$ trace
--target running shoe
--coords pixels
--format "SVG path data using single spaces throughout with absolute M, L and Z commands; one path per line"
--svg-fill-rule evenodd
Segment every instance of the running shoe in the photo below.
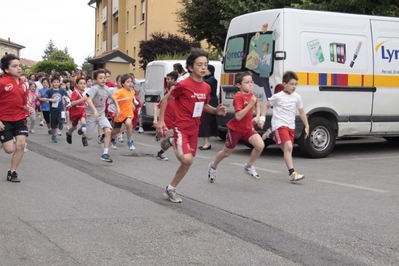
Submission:
M 163 191 L 163 195 L 167 200 L 168 198 L 171 202 L 176 203 L 181 203 L 182 201 L 182 199 L 181 198 L 177 196 L 175 189 L 168 189 L 167 186 L 164 192 Z
M 69 132 L 66 132 L 66 139 L 67 143 L 72 144 L 72 135 L 69 134 Z
M 88 146 L 88 143 L 87 138 L 82 138 L 82 143 L 84 147 Z
M 144 131 L 143 127 L 140 126 L 138 130 L 138 133 L 143 133 Z
M 104 162 L 112 163 L 113 161 L 109 155 L 108 154 L 104 154 L 101 156 L 101 160 L 106 161 Z
M 98 141 L 98 144 L 102 144 L 104 141 L 105 135 L 103 134 L 101 135 L 99 135 L 98 139 L 97 143 Z
M 124 142 L 123 137 L 124 136 L 120 133 L 118 134 L 117 135 L 117 140 L 118 142 L 123 143 Z
M 8 181 L 12 182 L 17 183 L 21 181 L 18 177 L 18 173 L 17 175 L 16 171 L 11 172 L 11 170 L 8 170 L 7 177 L 7 181 Z
M 52 136 L 51 139 L 53 143 L 57 143 L 57 139 L 56 136 Z
M 128 140 L 127 143 L 129 150 L 131 151 L 136 149 L 134 145 L 134 142 L 132 140 Z
M 262 139 L 264 140 L 268 139 L 272 139 L 273 137 L 272 129 L 270 128 L 269 127 L 263 135 L 262 134 Z
M 168 161 L 168 158 L 163 154 L 159 152 L 158 152 L 156 156 L 154 157 L 157 159 L 163 161 Z
M 28 132 L 33 133 L 34 133 L 36 132 L 32 129 Z
M 111 139 L 110 146 L 111 148 L 115 150 L 117 149 L 117 145 L 116 147 L 117 144 L 116 141 L 112 141 Z
M 216 178 L 217 170 L 212 168 L 213 163 L 210 163 L 208 166 L 208 180 L 211 184 L 212 183 L 214 182 Z
M 56 131 L 58 136 L 62 136 L 62 134 L 61 130 L 57 128 Z
M 28 145 L 29 144 L 25 143 L 24 150 L 24 152 L 27 152 L 28 150 Z
M 290 176 L 291 181 L 297 181 L 301 180 L 305 178 L 305 176 L 298 173 L 297 172 L 293 172 Z
M 250 167 L 247 166 L 247 164 L 245 164 L 244 169 L 244 173 L 245 173 L 250 176 L 255 180 L 260 180 L 260 178 L 253 165 Z

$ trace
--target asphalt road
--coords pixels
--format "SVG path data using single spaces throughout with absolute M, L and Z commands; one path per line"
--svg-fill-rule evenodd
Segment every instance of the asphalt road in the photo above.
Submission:
M 240 144 L 233 154 L 219 165 L 216 182 L 212 184 L 207 182 L 207 165 L 224 145 L 220 139 L 212 139 L 212 150 L 198 151 L 192 168 L 177 189 L 183 200 L 181 204 L 172 203 L 162 197 L 163 189 L 171 180 L 179 163 L 171 151 L 165 152 L 170 161 L 157 161 L 153 156 L 159 148 L 152 131 L 134 135 L 136 150 L 129 153 L 126 143 L 118 143 L 118 150 L 109 152 L 114 161 L 111 165 L 100 160 L 101 147 L 92 140 L 85 149 L 75 132 L 72 146 L 67 144 L 64 134 L 56 145 L 52 143 L 44 128 L 37 127 L 36 132 L 28 137 L 29 148 L 18 170 L 22 182 L 16 185 L 4 180 L 11 156 L 0 151 L 0 172 L 5 176 L 0 181 L 0 265 L 270 265 L 399 265 L 399 188 L 398 172 L 399 147 L 380 139 L 365 139 L 338 141 L 336 148 L 329 157 L 321 159 L 305 159 L 294 150 L 294 164 L 297 171 L 306 175 L 305 179 L 296 183 L 290 182 L 281 151 L 275 146 L 267 147 L 255 165 L 261 177 L 260 181 L 251 180 L 242 170 L 251 150 Z

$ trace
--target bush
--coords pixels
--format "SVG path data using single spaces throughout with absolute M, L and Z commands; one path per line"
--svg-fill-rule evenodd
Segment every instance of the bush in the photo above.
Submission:
M 50 74 L 51 70 L 55 69 L 57 72 L 66 71 L 70 72 L 70 73 L 75 69 L 77 65 L 72 61 L 68 61 L 60 62 L 48 60 L 44 60 L 39 62 L 35 65 L 31 67 L 30 72 L 31 73 L 45 72 L 46 74 Z

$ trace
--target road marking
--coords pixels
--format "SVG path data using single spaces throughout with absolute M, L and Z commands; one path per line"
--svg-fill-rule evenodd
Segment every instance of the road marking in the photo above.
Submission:
M 256 170 L 268 172 L 272 173 L 276 173 L 277 174 L 282 172 L 279 171 L 271 170 L 269 169 L 256 167 Z M 233 165 L 239 166 L 243 167 L 245 165 L 241 163 L 230 163 Z
M 325 183 L 333 184 L 342 186 L 354 188 L 359 189 L 371 191 L 381 193 L 388 193 L 389 191 L 382 190 L 370 188 L 362 186 L 360 186 L 349 184 L 337 182 L 325 180 L 317 180 L 317 181 Z
M 203 159 L 208 159 L 211 157 L 207 156 L 202 156 L 198 155 L 198 152 L 195 157 L 197 157 Z

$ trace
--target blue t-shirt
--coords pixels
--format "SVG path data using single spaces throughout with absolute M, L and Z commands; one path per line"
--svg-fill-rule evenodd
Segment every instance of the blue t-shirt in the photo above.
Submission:
M 42 101 L 41 104 L 41 110 L 44 111 L 50 111 L 50 103 L 45 101 Z M 46 93 L 50 88 L 42 88 L 44 89 L 40 89 L 39 91 L 41 98 L 47 98 Z
M 67 92 L 63 89 L 59 88 L 58 90 L 55 90 L 51 88 L 46 93 L 46 98 L 52 98 L 57 100 L 57 103 L 50 102 L 50 112 L 64 111 L 64 97 L 67 97 Z

